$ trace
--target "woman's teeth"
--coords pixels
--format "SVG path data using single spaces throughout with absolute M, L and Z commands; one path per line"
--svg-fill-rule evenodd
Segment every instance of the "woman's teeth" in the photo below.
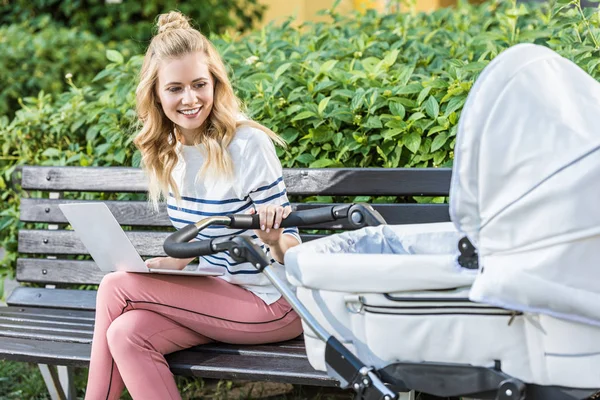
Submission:
M 181 113 L 185 115 L 193 115 L 199 112 L 200 108 L 201 107 L 189 110 L 184 110 L 178 111 Z

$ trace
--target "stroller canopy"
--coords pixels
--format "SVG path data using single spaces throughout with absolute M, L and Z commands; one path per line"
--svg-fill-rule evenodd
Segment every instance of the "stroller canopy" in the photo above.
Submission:
M 480 269 L 471 291 L 471 300 L 522 311 L 541 312 L 564 318 L 600 325 L 600 170 L 600 84 L 576 65 L 546 47 L 522 43 L 507 50 L 497 57 L 485 68 L 470 92 L 459 122 L 450 197 L 450 215 L 457 229 L 465 234 L 478 250 Z

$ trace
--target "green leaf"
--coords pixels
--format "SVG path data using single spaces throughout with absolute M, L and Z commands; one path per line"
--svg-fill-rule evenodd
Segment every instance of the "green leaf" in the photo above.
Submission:
M 292 63 L 286 63 L 278 67 L 274 75 L 274 79 L 276 80 L 292 66 Z
M 417 102 L 420 106 L 425 99 L 428 95 L 432 88 L 430 87 L 424 87 L 420 92 L 417 99 Z
M 329 102 L 331 99 L 331 97 L 325 97 L 319 102 L 318 109 L 318 114 L 321 115 L 322 115 Z
M 114 63 L 119 64 L 123 64 L 124 60 L 124 59 L 121 53 L 115 50 L 109 49 L 106 52 L 106 56 L 108 60 Z
M 400 88 L 396 93 L 397 95 L 408 94 L 413 94 L 421 92 L 423 88 L 421 84 L 417 83 L 413 84 L 409 84 L 405 86 Z
M 438 125 L 428 130 L 427 135 L 428 136 L 430 136 L 436 133 L 444 131 L 447 131 L 447 128 L 443 126 Z
M 304 164 L 308 164 L 314 161 L 315 159 L 316 158 L 312 155 L 308 153 L 304 153 L 296 157 L 296 161 L 297 161 Z
M 357 90 L 351 102 L 351 107 L 354 111 L 355 110 L 359 108 L 363 105 L 364 98 L 366 93 L 362 88 L 358 90 Z
M 370 116 L 365 124 L 363 124 L 364 127 L 369 128 L 382 128 L 383 126 L 381 122 L 380 117 L 376 116 Z
M 136 150 L 133 155 L 132 158 L 132 166 L 136 168 L 139 168 L 141 165 L 142 158 L 141 153 L 139 150 Z
M 319 72 L 322 74 L 326 74 L 331 71 L 338 61 L 336 60 L 328 60 L 320 66 Z
M 339 147 L 343 138 L 343 134 L 340 132 L 336 132 L 338 133 L 335 133 L 333 138 L 333 142 L 336 147 Z
M 328 159 L 324 158 L 326 159 L 320 159 L 315 161 L 308 166 L 311 168 L 322 168 L 327 167 L 335 163 L 333 160 Z
M 390 112 L 395 116 L 397 116 L 404 120 L 406 112 L 406 111 L 404 106 L 398 102 L 391 102 L 389 105 Z
M 310 111 L 304 111 L 294 116 L 296 117 L 292 118 L 292 121 L 297 121 L 309 118 L 317 115 L 314 112 Z
M 326 126 L 322 125 L 318 128 L 314 129 L 310 129 L 309 131 L 312 135 L 313 139 L 312 142 L 315 143 L 323 143 L 332 140 L 334 133 L 333 131 Z
M 50 158 L 57 157 L 61 156 L 62 154 L 58 149 L 54 148 L 48 148 L 42 152 L 42 156 Z
M 382 133 L 382 138 L 383 136 L 384 140 L 390 140 L 399 135 L 400 134 L 405 132 L 405 129 L 401 128 L 397 128 L 395 129 L 391 129 L 387 130 Z
M 372 196 L 355 196 L 353 200 L 351 200 L 355 203 L 367 202 L 371 201 Z
M 401 86 L 406 86 L 414 72 L 415 66 L 406 66 L 402 68 L 402 71 L 398 78 L 398 86 L 403 87 Z
M 425 118 L 425 114 L 424 114 L 421 112 L 417 112 L 413 114 L 408 118 L 408 121 L 417 121 L 423 118 Z
M 439 166 L 445 161 L 447 156 L 447 152 L 445 151 L 439 151 L 434 153 L 434 157 L 433 159 L 434 165 Z
M 252 82 L 260 83 L 261 82 L 272 82 L 274 77 L 270 74 L 266 73 L 255 73 L 245 78 L 247 81 Z
M 400 52 L 397 48 L 387 53 L 383 60 L 384 64 L 388 67 L 390 67 L 395 63 Z
M 124 148 L 120 148 L 122 149 L 117 150 L 114 155 L 114 159 L 120 164 L 123 164 L 124 161 L 126 156 L 126 152 Z
M 429 96 L 425 104 L 425 110 L 428 116 L 434 119 L 438 117 L 439 113 L 439 105 L 437 101 L 434 96 Z
M 376 146 L 376 150 L 377 152 L 384 161 L 385 162 L 387 162 L 388 159 L 387 156 L 379 146 Z
M 440 134 L 436 135 L 432 143 L 430 152 L 434 152 L 438 150 L 443 147 L 447 140 L 449 135 L 448 132 L 441 132 Z
M 421 140 L 422 140 L 421 136 L 416 133 L 412 133 L 403 137 L 403 143 L 406 148 L 413 153 L 417 152 L 421 144 Z
M 450 99 L 445 110 L 444 114 L 447 115 L 451 114 L 453 112 L 458 110 L 463 107 L 464 104 L 466 100 L 466 96 L 462 95 L 463 96 L 454 97 Z

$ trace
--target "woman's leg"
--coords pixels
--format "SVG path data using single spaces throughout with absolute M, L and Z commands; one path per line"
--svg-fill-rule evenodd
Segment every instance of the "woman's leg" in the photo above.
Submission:
M 110 326 L 107 333 L 107 340 L 111 353 L 125 383 L 133 399 L 162 400 L 181 400 L 174 378 L 163 355 L 200 344 L 210 342 L 211 340 L 155 312 L 143 310 L 130 310 L 117 318 Z M 157 383 L 149 386 L 149 382 Z
M 123 386 L 121 375 L 118 369 L 114 367 L 106 336 L 109 326 L 121 315 L 131 310 L 148 310 L 161 315 L 172 321 L 197 333 L 200 341 L 194 344 L 203 343 L 209 339 L 233 343 L 266 343 L 290 339 L 301 334 L 301 324 L 299 319 L 283 299 L 271 305 L 267 305 L 259 298 L 239 286 L 230 284 L 219 278 L 203 277 L 192 277 L 146 274 L 112 273 L 104 278 L 98 292 L 95 329 L 88 385 L 88 399 L 104 399 L 118 396 Z M 140 370 L 135 366 L 139 359 L 119 356 L 118 368 L 124 373 Z M 146 379 L 143 383 L 136 383 L 135 386 L 152 389 L 161 382 Z M 110 335 L 115 340 L 124 339 L 124 335 Z M 121 348 L 123 344 L 115 344 L 110 347 Z M 182 344 L 188 347 L 187 337 Z M 129 389 L 129 378 L 124 376 Z M 136 352 L 124 352 L 129 355 Z

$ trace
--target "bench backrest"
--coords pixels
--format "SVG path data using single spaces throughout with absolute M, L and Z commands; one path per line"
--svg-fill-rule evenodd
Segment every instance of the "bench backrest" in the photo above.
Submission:
M 142 256 L 164 256 L 162 245 L 172 228 L 164 206 L 157 215 L 152 211 L 143 195 L 147 191 L 146 181 L 141 170 L 136 168 L 108 167 L 51 167 L 25 166 L 22 170 L 22 188 L 26 191 L 40 191 L 51 194 L 37 198 L 21 197 L 20 216 L 21 221 L 43 224 L 40 229 L 23 229 L 19 231 L 18 250 L 22 256 L 17 262 L 17 281 L 50 284 L 98 284 L 104 274 L 92 260 L 79 260 L 72 256 L 87 255 L 88 253 L 73 231 L 65 229 L 67 222 L 57 204 L 74 201 L 67 198 L 74 192 L 139 193 L 139 200 L 105 201 L 121 225 L 132 228 L 127 233 L 132 242 Z M 449 196 L 451 169 L 365 169 L 345 168 L 341 169 L 284 169 L 284 178 L 291 201 L 316 196 L 394 196 L 392 198 L 414 196 Z M 384 203 L 373 205 L 390 224 L 424 223 L 449 221 L 448 204 L 411 204 Z M 310 229 L 343 230 L 348 228 L 339 222 L 306 228 Z M 292 202 L 294 209 L 304 209 L 324 204 Z M 304 240 L 309 240 L 315 236 L 302 233 Z

